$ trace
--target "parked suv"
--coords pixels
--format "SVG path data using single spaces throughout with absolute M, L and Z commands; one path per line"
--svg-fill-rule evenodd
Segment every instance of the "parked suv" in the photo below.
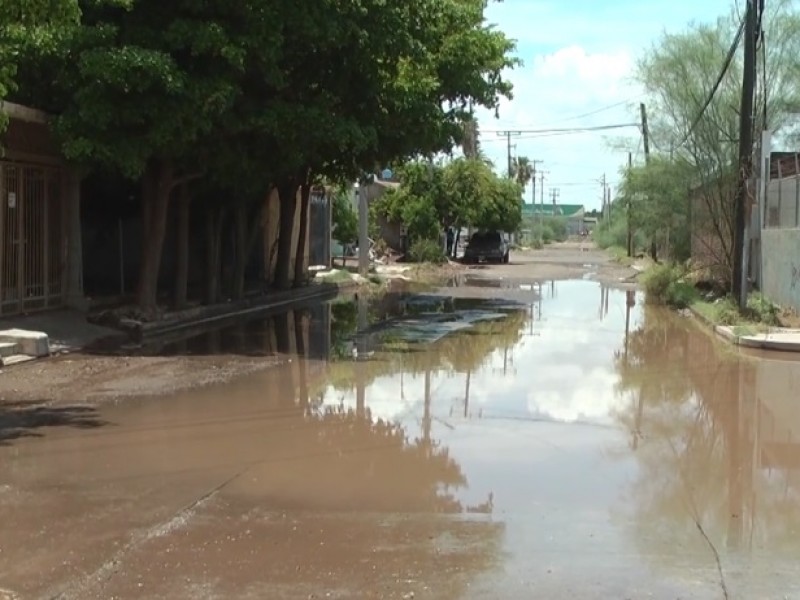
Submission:
M 472 235 L 466 248 L 464 256 L 464 262 L 469 263 L 478 263 L 482 261 L 504 263 L 509 263 L 509 256 L 510 246 L 503 233 L 496 231 L 490 231 L 488 232 L 477 232 Z

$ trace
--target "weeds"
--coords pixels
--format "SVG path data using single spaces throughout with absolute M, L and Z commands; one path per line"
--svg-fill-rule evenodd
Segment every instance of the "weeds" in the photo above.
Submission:
M 409 254 L 412 261 L 419 263 L 423 263 L 442 264 L 446 262 L 446 256 L 441 244 L 434 240 L 426 240 L 422 239 L 414 242 L 411 247 Z

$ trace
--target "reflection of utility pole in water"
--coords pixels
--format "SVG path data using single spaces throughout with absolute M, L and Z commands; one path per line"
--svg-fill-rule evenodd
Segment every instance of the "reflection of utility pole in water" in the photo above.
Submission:
M 742 364 L 738 361 L 734 378 L 735 394 L 733 400 L 730 404 L 729 413 L 729 421 L 727 429 L 728 447 L 728 511 L 729 515 L 727 545 L 729 549 L 735 550 L 740 547 L 743 529 L 743 501 L 741 455 L 741 437 L 742 431 L 741 422 L 742 380 Z
M 422 426 L 423 428 L 423 446 L 427 454 L 430 454 L 431 446 L 431 372 L 430 367 L 427 367 L 425 371 L 424 384 L 424 413 Z
M 628 357 L 629 341 L 630 319 L 631 310 L 635 305 L 635 292 L 629 289 L 626 293 L 626 311 L 625 334 L 624 355 L 627 366 Z
M 637 394 L 637 405 L 632 442 L 631 446 L 634 451 L 638 449 L 639 441 L 641 437 L 641 431 L 643 416 L 644 396 L 640 387 Z M 631 310 L 635 305 L 635 291 L 631 290 L 626 290 L 626 318 L 625 327 L 624 358 L 626 366 L 628 366 L 630 327 L 630 318 Z
M 467 370 L 466 387 L 465 393 L 464 412 L 464 417 L 466 418 L 468 417 L 469 403 L 470 394 L 471 374 L 471 369 Z
M 356 362 L 356 408 L 357 416 L 362 417 L 366 416 L 365 387 L 365 382 L 366 376 L 365 372 L 367 355 L 366 340 L 366 331 L 368 324 L 367 309 L 368 311 L 367 300 L 364 296 L 360 295 L 356 297 L 357 305 L 357 318 L 358 329 L 356 347 L 357 351 Z

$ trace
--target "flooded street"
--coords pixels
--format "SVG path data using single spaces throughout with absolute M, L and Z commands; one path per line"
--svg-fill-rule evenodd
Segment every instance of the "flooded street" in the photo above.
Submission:
M 344 298 L 148 350 L 155 353 L 186 355 L 244 354 L 249 357 L 289 355 L 289 361 L 228 383 L 175 394 L 89 406 L 80 398 L 48 407 L 7 406 L 0 415 L 0 598 L 381 598 L 396 599 L 585 598 L 800 598 L 800 403 L 800 362 L 783 355 L 744 355 L 722 345 L 689 319 L 644 304 L 641 294 L 583 280 L 497 285 L 488 301 L 486 283 L 473 280 L 422 294 L 393 294 L 368 302 Z

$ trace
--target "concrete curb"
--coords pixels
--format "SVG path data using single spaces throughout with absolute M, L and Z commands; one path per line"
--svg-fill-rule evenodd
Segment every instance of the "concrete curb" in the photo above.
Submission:
M 717 325 L 690 306 L 689 310 L 694 317 L 711 329 L 716 336 L 725 341 L 737 346 L 752 349 L 785 352 L 800 352 L 800 331 L 791 329 L 784 329 L 754 336 L 748 335 L 742 336 L 735 334 L 732 327 Z M 790 336 L 794 339 L 776 339 L 775 336 Z
M 271 312 L 310 302 L 330 300 L 345 291 L 359 288 L 359 284 L 355 282 L 345 282 L 343 283 L 324 283 L 312 284 L 300 289 L 272 293 L 251 298 L 239 302 L 200 307 L 168 316 L 166 319 L 154 322 L 136 322 L 127 327 L 117 328 L 129 335 L 133 341 L 141 343 L 185 331 L 235 320 L 244 317 Z

